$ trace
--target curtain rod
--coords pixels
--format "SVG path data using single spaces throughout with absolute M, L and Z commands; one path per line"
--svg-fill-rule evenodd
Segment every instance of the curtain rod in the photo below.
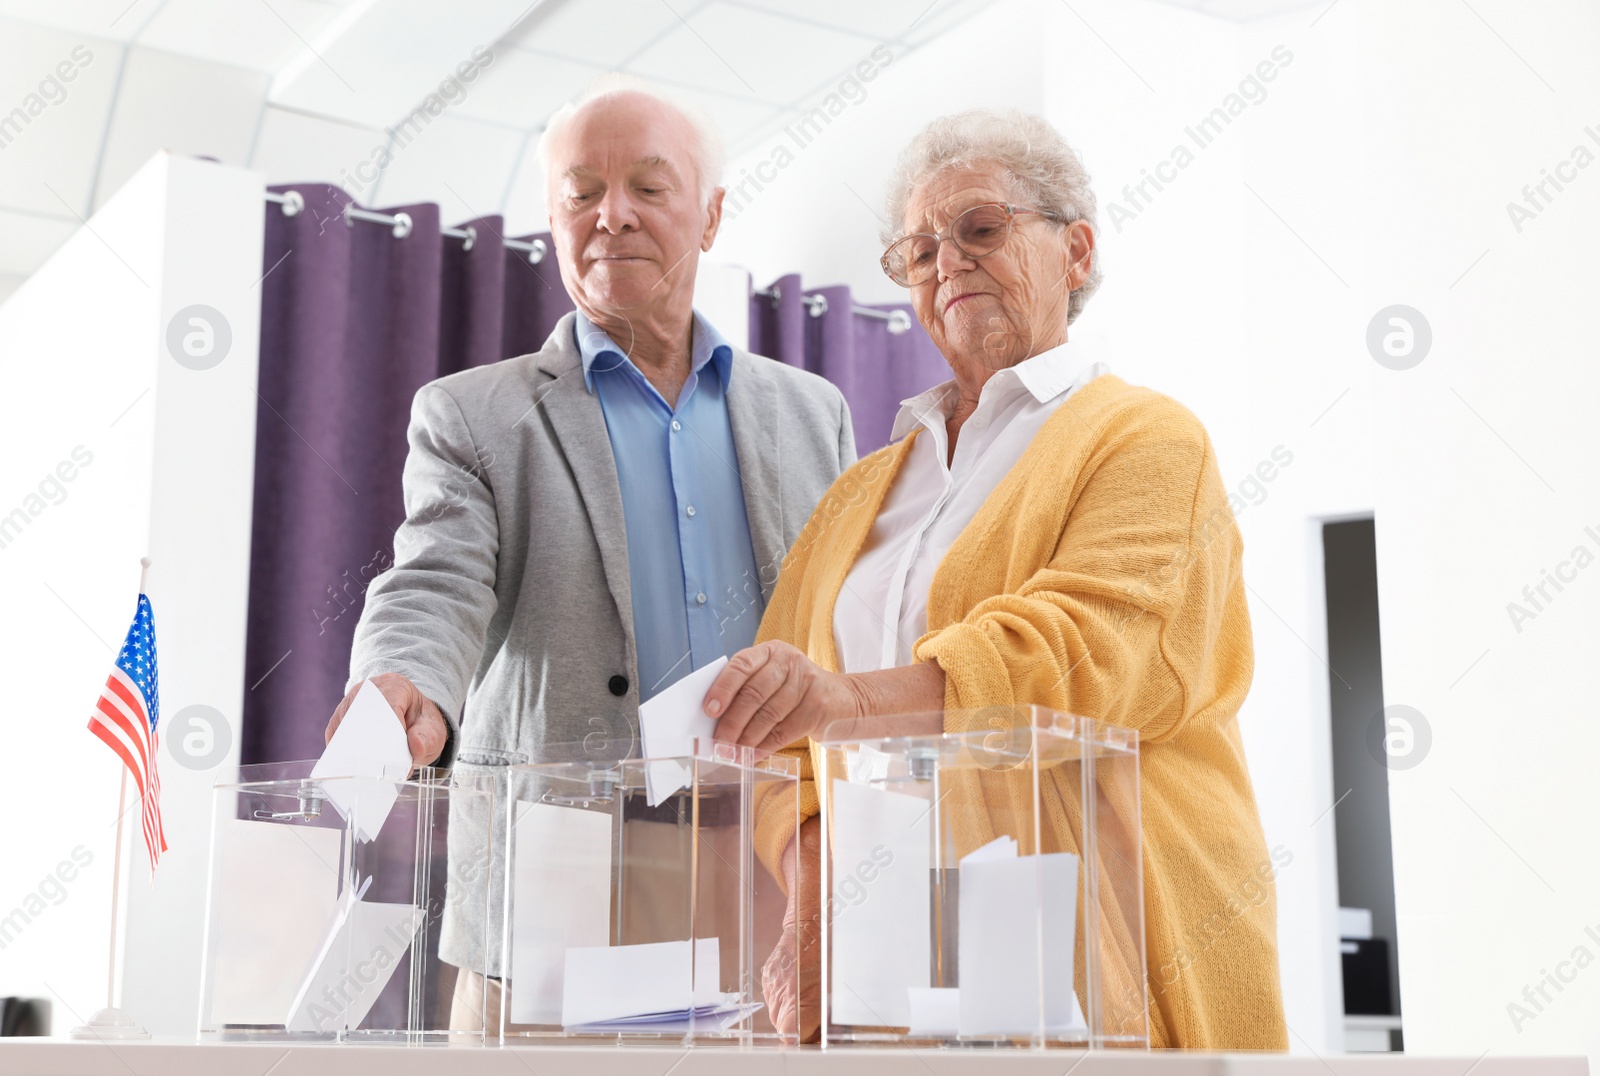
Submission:
M 883 311 L 852 304 L 851 310 L 854 315 L 885 321 L 888 332 L 893 335 L 901 335 L 909 331 L 912 323 L 909 315 L 900 310 Z M 811 317 L 816 318 L 823 316 L 829 308 L 826 296 L 821 294 L 802 295 L 801 301 L 807 308 Z M 768 289 L 754 289 L 753 294 L 769 298 L 776 302 L 779 298 L 779 287 L 775 285 Z
M 409 214 L 402 212 L 391 215 L 360 209 L 352 203 L 344 207 L 343 216 L 348 226 L 358 220 L 389 225 L 395 238 L 404 239 L 411 233 L 414 223 Z M 501 238 L 504 248 L 526 253 L 530 264 L 540 264 L 549 250 L 542 239 L 525 241 Z M 263 197 L 268 201 L 279 204 L 285 216 L 295 216 L 305 208 L 304 197 L 297 191 L 290 191 L 284 194 L 266 191 Z M 477 241 L 477 230 L 473 225 L 463 229 L 441 227 L 440 235 L 463 240 L 463 251 L 470 251 Z

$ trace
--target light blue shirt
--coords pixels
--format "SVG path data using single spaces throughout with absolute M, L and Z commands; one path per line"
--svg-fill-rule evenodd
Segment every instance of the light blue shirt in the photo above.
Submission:
M 688 673 L 752 644 L 764 610 L 726 398 L 732 371 L 732 348 L 700 314 L 694 313 L 690 372 L 673 409 L 613 341 L 579 310 L 574 324 L 587 388 L 599 398 L 617 468 L 625 521 L 641 701 L 647 700 Z

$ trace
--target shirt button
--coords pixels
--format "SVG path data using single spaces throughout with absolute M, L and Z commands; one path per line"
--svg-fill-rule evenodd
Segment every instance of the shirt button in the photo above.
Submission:
M 692 505 L 688 505 L 685 510 L 687 516 L 692 517 L 696 515 L 696 508 Z
M 671 429 L 676 432 L 681 430 L 681 423 L 677 420 L 673 420 L 671 423 Z
M 615 696 L 619 697 L 623 696 L 628 692 L 629 686 L 629 682 L 626 677 L 619 674 L 611 676 L 608 682 L 608 690 Z
M 698 592 L 695 597 L 696 604 L 704 605 L 707 601 L 707 595 L 703 592 Z

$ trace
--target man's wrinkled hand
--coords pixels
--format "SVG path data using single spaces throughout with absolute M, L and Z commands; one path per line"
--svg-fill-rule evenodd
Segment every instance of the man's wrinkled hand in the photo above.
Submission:
M 448 741 L 448 730 L 444 717 L 436 705 L 422 694 L 408 678 L 398 673 L 381 673 L 370 677 L 371 682 L 381 691 L 405 729 L 414 769 L 428 766 L 438 759 Z M 359 681 L 347 693 L 334 712 L 325 730 L 325 744 L 331 740 L 361 686 Z

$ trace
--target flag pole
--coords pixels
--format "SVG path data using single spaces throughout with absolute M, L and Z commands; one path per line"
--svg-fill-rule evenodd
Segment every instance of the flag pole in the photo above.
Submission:
M 108 958 L 108 975 L 106 1009 L 110 1011 L 114 1006 L 117 925 L 120 889 L 120 857 L 123 838 L 123 822 L 125 811 L 125 796 L 128 772 L 123 766 L 119 792 L 118 809 L 112 878 L 112 890 L 110 940 Z
M 121 872 L 120 864 L 128 771 L 126 767 L 119 767 L 121 771 L 112 875 L 112 893 L 106 1007 L 94 1014 L 87 1024 L 74 1027 L 70 1033 L 72 1039 L 105 1040 L 147 1039 L 151 1034 L 114 1005 L 116 961 L 116 948 Z M 140 595 L 144 594 L 150 558 L 141 557 Z

